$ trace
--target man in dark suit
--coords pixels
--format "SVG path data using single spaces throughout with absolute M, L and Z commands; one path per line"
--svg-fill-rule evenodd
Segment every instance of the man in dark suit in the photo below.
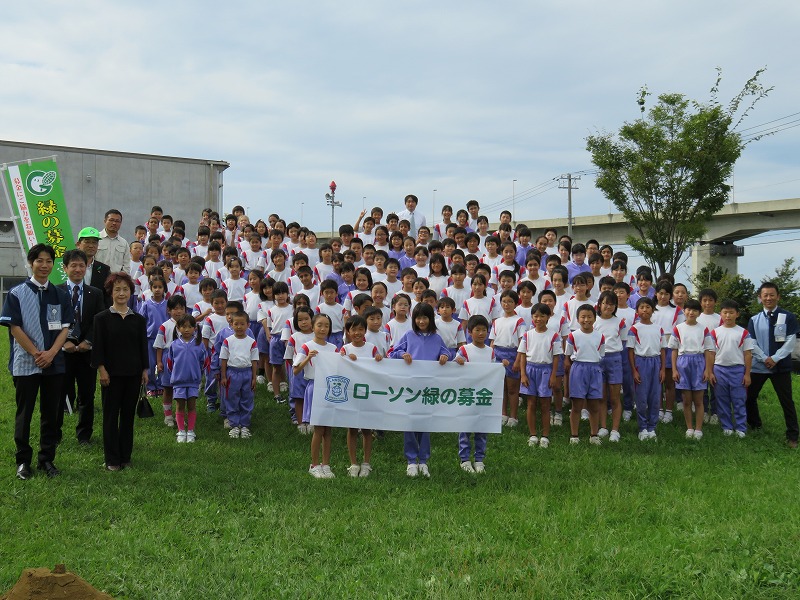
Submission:
M 78 418 L 76 434 L 80 446 L 89 446 L 93 431 L 94 411 L 94 400 L 96 385 L 96 371 L 90 363 L 93 335 L 94 316 L 105 310 L 103 295 L 99 289 L 84 283 L 87 265 L 87 256 L 81 249 L 66 251 L 63 257 L 64 270 L 68 278 L 67 282 L 58 286 L 67 292 L 71 300 L 74 313 L 74 321 L 63 348 L 66 369 L 60 396 L 61 408 L 58 413 L 58 434 L 60 442 L 67 396 L 76 398 Z M 77 383 L 77 395 L 73 392 Z
M 771 382 L 784 413 L 787 443 L 792 448 L 797 448 L 799 430 L 796 409 L 792 396 L 791 369 L 792 371 L 791 357 L 798 332 L 798 323 L 795 315 L 778 307 L 779 292 L 775 282 L 763 282 L 757 293 L 764 309 L 751 318 L 748 324 L 749 335 L 757 341 L 754 348 L 751 375 L 751 384 L 747 391 L 747 402 L 746 406 L 748 426 L 758 430 L 762 425 L 757 402 L 759 393 L 767 380 Z
M 105 293 L 104 284 L 110 273 L 110 267 L 104 263 L 95 260 L 95 256 L 98 250 L 98 246 L 100 238 L 100 234 L 98 230 L 92 227 L 85 227 L 79 233 L 76 247 L 84 252 L 87 258 L 86 272 L 84 283 L 100 290 L 103 294 L 104 302 L 106 307 L 110 307 L 112 303 L 109 295 Z

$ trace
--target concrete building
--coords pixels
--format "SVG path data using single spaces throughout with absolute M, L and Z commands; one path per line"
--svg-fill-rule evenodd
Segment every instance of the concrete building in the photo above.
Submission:
M 83 227 L 90 226 L 101 228 L 105 211 L 114 207 L 123 213 L 122 237 L 132 240 L 134 226 L 145 222 L 153 205 L 160 205 L 174 217 L 185 219 L 188 230 L 186 234 L 193 236 L 203 208 L 210 207 L 220 212 L 223 205 L 223 173 L 230 165 L 224 161 L 174 157 L 49 145 L 10 141 L 0 141 L 0 164 L 52 156 L 56 157 L 72 229 L 75 234 Z M 25 275 L 24 260 L 14 232 L 8 205 L 0 201 L 0 277 L 16 277 Z

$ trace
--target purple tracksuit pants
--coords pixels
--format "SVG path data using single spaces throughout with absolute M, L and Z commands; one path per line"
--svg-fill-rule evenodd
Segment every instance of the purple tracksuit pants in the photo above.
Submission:
M 635 386 L 634 391 L 639 431 L 655 431 L 658 422 L 661 399 L 661 384 L 659 380 L 659 375 L 661 364 L 660 356 L 645 357 L 641 356 L 635 356 L 635 364 L 641 379 L 641 383 Z
M 430 457 L 430 432 L 404 432 L 404 451 L 408 464 L 415 464 L 418 462 L 425 465 Z
M 252 369 L 248 367 L 244 368 L 229 368 L 227 370 L 228 383 L 223 398 L 228 419 L 232 427 L 250 427 L 252 413 L 254 406 L 254 393 L 251 386 Z
M 746 419 L 746 407 L 747 391 L 742 382 L 745 370 L 743 365 L 724 366 L 714 365 L 714 374 L 717 381 L 714 391 L 716 398 L 717 411 L 721 428 L 725 430 L 733 430 L 745 432 L 747 428 Z
M 477 433 L 472 434 L 468 432 L 463 432 L 459 434 L 459 457 L 461 462 L 469 461 L 472 450 L 471 436 L 474 435 L 474 458 L 475 462 L 483 462 L 485 457 L 488 438 L 488 434 L 484 433 Z

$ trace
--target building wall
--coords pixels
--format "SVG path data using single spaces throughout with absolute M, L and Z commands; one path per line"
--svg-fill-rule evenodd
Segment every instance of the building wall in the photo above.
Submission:
M 189 235 L 194 236 L 192 229 L 196 226 L 203 208 L 211 207 L 219 211 L 222 207 L 222 172 L 230 165 L 223 161 L 183 158 L 5 141 L 0 141 L 0 163 L 9 163 L 55 155 L 74 234 L 87 225 L 101 229 L 105 211 L 114 207 L 123 213 L 122 235 L 126 240 L 131 240 L 135 225 L 144 223 L 153 205 L 159 205 L 175 218 L 182 218 L 186 223 Z M 13 231 L 8 222 L 11 216 L 6 201 L 0 203 L 0 276 L 19 275 L 24 272 L 24 261 Z

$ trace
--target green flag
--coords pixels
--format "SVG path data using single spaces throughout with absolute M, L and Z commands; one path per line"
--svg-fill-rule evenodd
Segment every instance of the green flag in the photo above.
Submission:
M 24 253 L 39 242 L 47 244 L 55 248 L 56 262 L 50 280 L 54 283 L 62 283 L 67 279 L 60 259 L 67 250 L 74 247 L 74 241 L 57 166 L 54 157 L 21 162 L 16 164 L 2 165 L 5 172 L 4 178 L 9 199 L 14 214 Z

